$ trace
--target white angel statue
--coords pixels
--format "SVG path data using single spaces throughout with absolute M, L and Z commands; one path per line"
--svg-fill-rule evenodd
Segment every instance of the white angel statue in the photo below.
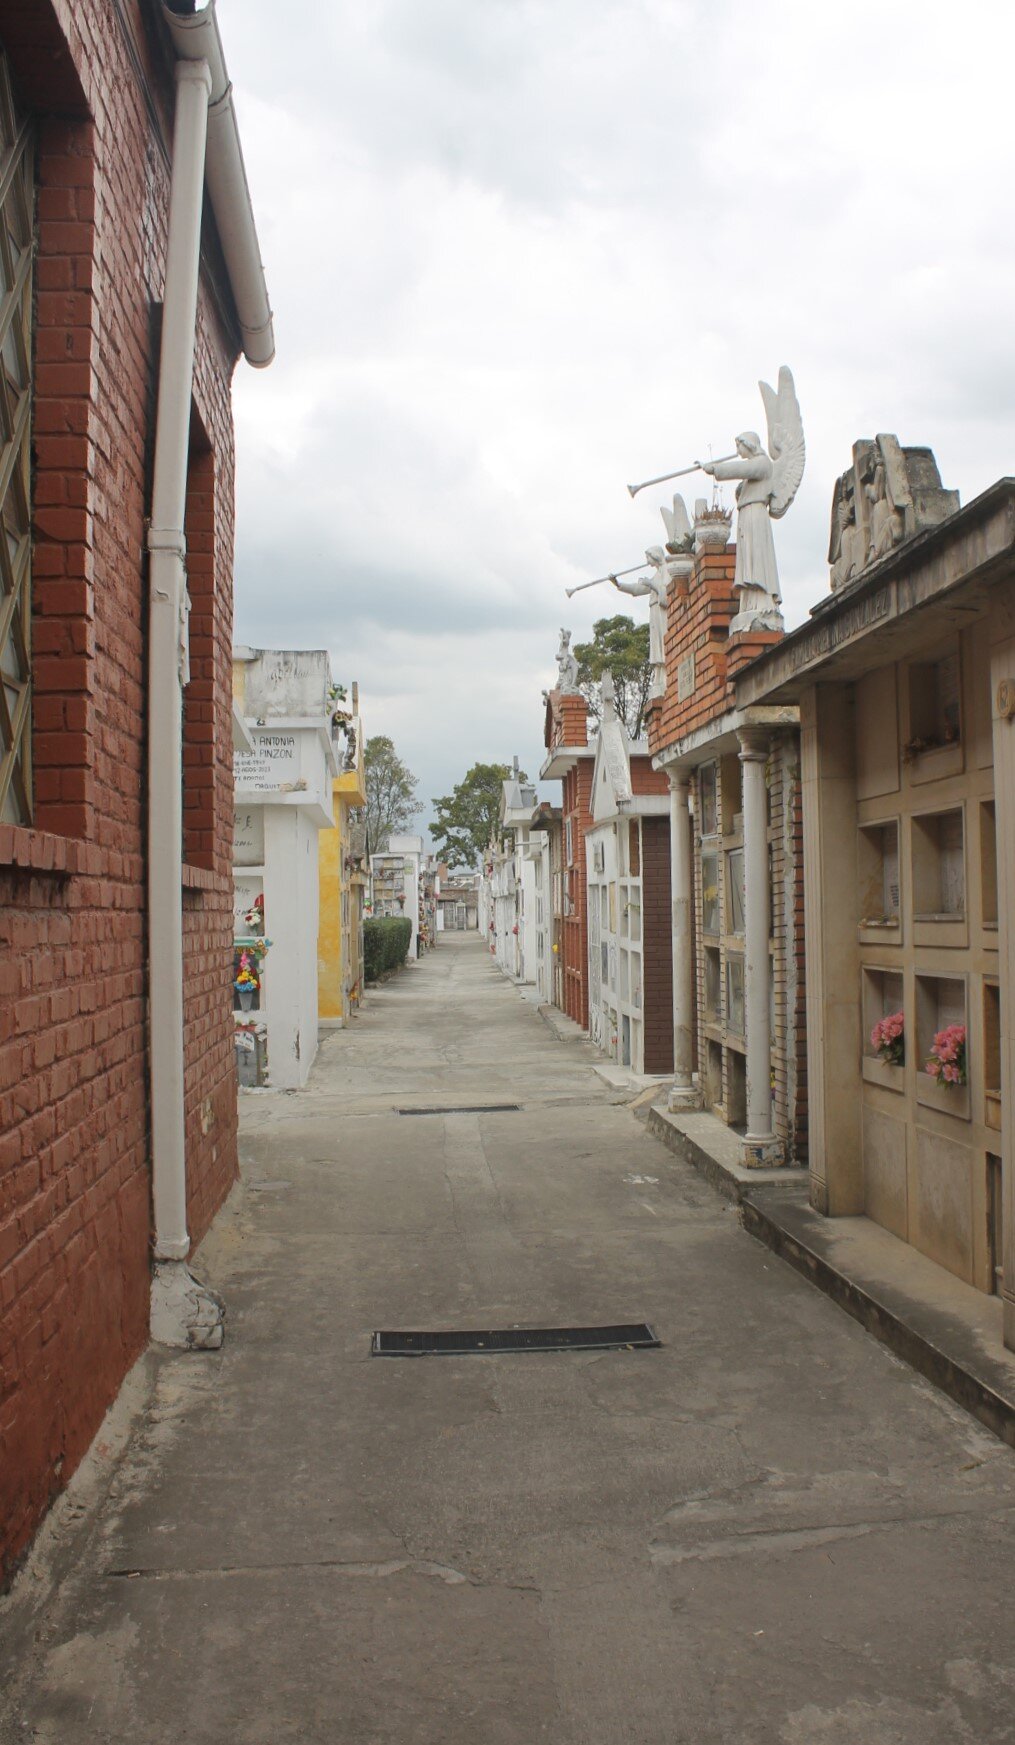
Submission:
M 667 625 L 668 589 L 676 574 L 686 574 L 694 566 L 690 554 L 693 547 L 694 533 L 683 498 L 675 493 L 671 509 L 660 508 L 667 536 L 666 548 L 657 545 L 646 549 L 645 557 L 652 574 L 638 576 L 632 581 L 622 581 L 612 574 L 609 578 L 617 589 L 632 596 L 649 596 L 650 655 L 651 679 L 649 696 L 660 696 L 665 688 L 665 637 Z
M 739 612 L 730 625 L 730 633 L 751 629 L 782 629 L 781 598 L 770 518 L 781 518 L 789 508 L 801 483 L 805 464 L 805 445 L 801 416 L 790 369 L 780 367 L 778 393 L 766 382 L 759 383 L 768 423 L 768 453 L 755 432 L 747 430 L 736 438 L 736 458 L 717 462 L 700 463 L 701 469 L 718 480 L 740 479 L 736 495 L 738 513 L 735 586 L 740 592 Z

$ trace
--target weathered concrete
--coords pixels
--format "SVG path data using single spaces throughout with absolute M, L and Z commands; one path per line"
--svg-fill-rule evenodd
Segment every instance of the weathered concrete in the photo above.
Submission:
M 474 938 L 443 937 L 434 955 L 376 993 L 354 1028 L 327 1036 L 307 1092 L 244 1099 L 244 1184 L 200 1254 L 198 1268 L 228 1301 L 227 1341 L 221 1353 L 158 1355 L 144 1412 L 54 1597 L 33 1616 L 37 1639 L 20 1654 L 3 1740 L 121 1745 L 499 1745 L 949 1745 L 1010 1737 L 1015 1680 L 1010 1601 L 1015 1456 L 739 1228 L 735 1211 L 614 1102 L 579 1047 L 559 1045 Z M 397 1361 L 368 1356 L 374 1327 L 583 1322 L 648 1317 L 666 1344 L 651 1352 Z M 397 1117 L 392 1105 L 521 1101 L 522 1114 Z M 8 1643 L 47 1575 L 43 1556 L 0 1623 Z
M 741 1136 L 708 1111 L 674 1112 L 655 1102 L 647 1113 L 647 1123 L 650 1130 L 666 1147 L 700 1172 L 721 1195 L 737 1204 L 763 1186 L 766 1192 L 796 1195 L 806 1191 L 807 1170 L 791 1166 L 750 1168 L 743 1163 L 744 1142 Z
M 810 1209 L 805 1192 L 774 1195 L 767 1189 L 742 1194 L 743 1225 L 855 1317 L 860 1323 L 1015 1448 L 1015 1354 L 1003 1345 L 1002 1303 L 960 1280 L 866 1217 L 828 1219 Z

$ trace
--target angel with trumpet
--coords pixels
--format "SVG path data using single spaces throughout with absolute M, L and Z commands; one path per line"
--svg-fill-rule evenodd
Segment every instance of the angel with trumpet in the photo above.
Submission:
M 692 565 L 693 531 L 682 496 L 674 494 L 671 511 L 662 506 L 661 512 L 667 534 L 666 548 L 657 545 L 647 549 L 645 555 L 651 573 L 639 575 L 635 581 L 621 581 L 615 573 L 608 578 L 618 590 L 633 596 L 649 595 L 650 662 L 652 673 L 650 696 L 662 694 L 665 676 L 665 656 L 664 643 L 667 621 L 667 604 L 669 585 L 676 575 L 688 573 Z
M 740 592 L 739 610 L 729 630 L 782 629 L 781 598 L 771 520 L 781 518 L 792 504 L 802 479 L 805 463 L 805 444 L 801 417 L 791 371 L 784 365 L 780 368 L 778 392 L 765 382 L 759 383 L 768 425 L 768 452 L 755 431 L 745 431 L 736 438 L 736 458 L 701 464 L 701 469 L 718 481 L 739 479 L 736 495 L 737 517 L 735 586 Z
M 731 632 L 749 629 L 782 629 L 781 599 L 771 520 L 781 518 L 791 506 L 803 476 L 806 451 L 801 417 L 791 370 L 780 367 L 777 390 L 759 381 L 768 427 L 768 452 L 755 431 L 746 431 L 736 438 L 736 453 L 716 461 L 694 461 L 693 466 L 627 487 L 632 497 L 644 488 L 700 470 L 718 481 L 740 480 L 736 494 L 738 514 L 735 585 L 740 592 L 740 608 L 730 627 Z

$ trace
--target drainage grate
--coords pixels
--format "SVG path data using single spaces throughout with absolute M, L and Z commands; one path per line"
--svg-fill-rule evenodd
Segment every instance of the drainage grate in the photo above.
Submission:
M 394 1112 L 401 1116 L 472 1114 L 485 1114 L 499 1112 L 521 1112 L 521 1106 L 516 1103 L 499 1103 L 485 1105 L 396 1107 Z
M 558 1328 L 517 1328 L 477 1331 L 417 1331 L 403 1332 L 381 1331 L 373 1333 L 372 1356 L 406 1356 L 522 1353 L 536 1351 L 599 1350 L 660 1347 L 661 1342 L 647 1322 L 607 1326 Z

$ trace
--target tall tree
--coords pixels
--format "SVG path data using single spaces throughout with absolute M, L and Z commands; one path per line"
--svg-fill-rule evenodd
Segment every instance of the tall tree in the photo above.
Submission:
M 478 764 L 472 766 L 450 795 L 433 799 L 437 819 L 429 828 L 438 852 L 451 868 L 456 866 L 474 868 L 499 825 L 503 782 L 514 774 L 512 767 L 506 764 Z M 520 771 L 517 780 L 524 782 L 529 778 Z
M 384 852 L 390 835 L 406 832 L 414 816 L 423 810 L 423 804 L 415 796 L 417 779 L 398 756 L 391 737 L 378 735 L 367 740 L 364 749 L 365 784 L 367 797 L 365 810 L 370 852 Z
M 610 670 L 614 681 L 617 713 L 633 739 L 640 739 L 651 680 L 649 625 L 637 624 L 630 616 L 617 615 L 595 621 L 592 641 L 575 645 L 574 653 L 579 665 L 578 684 L 591 712 L 598 721 L 602 712 L 600 685 L 604 671 Z

